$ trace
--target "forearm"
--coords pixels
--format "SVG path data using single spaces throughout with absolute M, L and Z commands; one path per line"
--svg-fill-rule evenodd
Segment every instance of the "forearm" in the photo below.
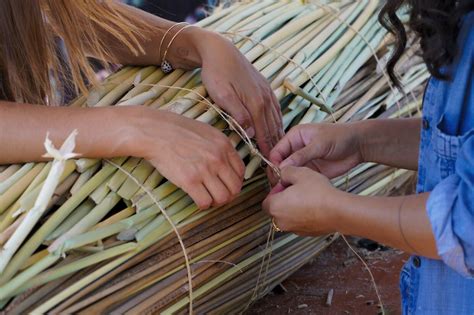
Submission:
M 132 117 L 137 115 L 135 108 L 84 108 L 50 107 L 35 105 L 0 102 L 0 145 L 3 149 L 0 155 L 0 164 L 18 163 L 43 160 L 42 155 L 46 152 L 43 145 L 47 132 L 54 144 L 60 145 L 75 128 L 79 131 L 76 140 L 76 147 L 75 151 L 84 157 L 97 158 L 106 158 L 130 155 L 132 150 L 130 144 L 134 142 L 131 138 L 135 132 L 128 131 Z M 129 117 L 129 122 L 126 121 L 125 117 Z
M 158 17 L 149 13 L 121 3 L 117 3 L 128 16 L 132 16 L 136 20 L 142 21 L 149 29 L 138 40 L 145 53 L 135 54 L 119 42 L 109 33 L 100 29 L 97 30 L 101 40 L 111 49 L 114 60 L 113 61 L 121 64 L 138 65 L 160 65 L 164 52 L 168 46 L 170 41 L 173 36 L 181 27 L 176 27 L 168 34 L 160 51 L 159 47 L 165 32 L 176 23 Z M 195 27 L 184 29 L 174 40 L 167 53 L 167 59 L 175 68 L 193 69 L 201 66 L 201 59 L 199 51 L 199 43 L 209 36 L 217 36 L 211 32 Z
M 356 123 L 359 129 L 362 155 L 364 160 L 368 162 L 374 162 L 391 166 L 413 170 L 418 169 L 418 160 L 420 139 L 421 119 L 417 118 L 411 119 L 394 119 L 372 120 Z
M 416 254 L 435 259 L 439 259 L 436 248 L 436 245 L 429 220 L 426 211 L 426 202 L 430 193 L 400 197 L 368 197 L 355 195 L 341 192 L 339 197 L 333 199 L 333 201 L 337 215 L 337 230 L 343 234 L 354 235 L 371 239 L 403 250 L 409 253 Z

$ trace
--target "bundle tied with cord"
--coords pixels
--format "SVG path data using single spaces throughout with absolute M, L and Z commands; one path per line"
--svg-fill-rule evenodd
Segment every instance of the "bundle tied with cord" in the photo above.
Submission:
M 124 67 L 69 105 L 78 107 L 139 105 L 172 112 L 214 126 L 227 136 L 246 165 L 244 186 L 239 196 L 229 204 L 200 212 L 189 196 L 165 178 L 145 160 L 133 157 L 119 157 L 105 161 L 82 158 L 65 160 L 57 185 L 44 211 L 23 240 L 14 237 L 24 226 L 54 166 L 54 162 L 1 166 L 0 171 L 0 307 L 5 314 L 60 312 L 101 312 L 136 313 L 241 312 L 329 245 L 335 236 L 301 237 L 288 233 L 275 233 L 269 217 L 261 211 L 261 203 L 268 192 L 264 159 L 243 129 L 231 117 L 214 105 L 201 81 L 199 71 L 174 70 L 167 75 L 157 66 Z M 391 37 L 377 21 L 379 0 L 306 2 L 264 0 L 244 2 L 217 8 L 213 14 L 196 25 L 218 32 L 229 38 L 269 81 L 281 105 L 285 131 L 298 124 L 321 122 L 344 122 L 370 119 L 419 116 L 423 86 L 429 75 L 421 59 L 408 52 L 400 61 L 397 71 L 404 86 L 404 92 L 392 88 L 382 63 L 391 52 Z M 332 182 L 337 187 L 360 195 L 384 195 L 400 188 L 410 180 L 412 172 L 368 163 L 359 166 Z

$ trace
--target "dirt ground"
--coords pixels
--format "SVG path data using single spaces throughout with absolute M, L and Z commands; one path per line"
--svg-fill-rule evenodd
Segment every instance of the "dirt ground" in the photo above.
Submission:
M 342 239 L 338 239 L 329 248 L 282 283 L 283 287 L 278 287 L 270 294 L 253 305 L 246 314 L 365 314 L 382 314 L 369 274 L 362 264 L 349 249 Z M 368 264 L 374 275 L 377 286 L 387 315 L 400 314 L 400 296 L 398 287 L 399 273 L 404 262 L 408 259 L 408 255 L 392 249 L 369 251 L 363 248 L 353 246 Z M 326 305 L 330 291 L 334 291 L 330 305 Z M 350 240 L 351 244 L 356 240 Z

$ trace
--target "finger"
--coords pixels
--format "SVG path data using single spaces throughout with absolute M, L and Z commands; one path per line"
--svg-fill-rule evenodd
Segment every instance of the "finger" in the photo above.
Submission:
M 269 132 L 270 127 L 268 127 L 266 119 L 264 115 L 263 115 L 253 120 L 255 121 L 256 129 L 256 139 L 258 147 L 263 155 L 263 156 L 268 157 L 270 153 L 273 146 L 273 143 L 272 136 Z
M 273 169 L 269 166 L 267 166 L 265 170 L 267 175 L 267 177 L 270 183 L 271 187 L 273 187 L 279 182 L 279 178 L 278 176 Z
M 268 130 L 270 134 L 272 142 L 272 148 L 277 144 L 280 139 L 280 130 L 281 128 L 278 123 L 277 117 L 274 106 L 271 104 L 266 104 L 265 107 L 265 111 L 266 119 L 270 129 Z
M 217 206 L 223 205 L 229 201 L 230 201 L 231 194 L 230 193 L 226 186 L 217 175 L 215 176 L 211 176 L 205 179 L 204 181 L 204 185 L 209 192 L 212 197 L 213 203 L 212 201 L 212 205 Z
M 270 91 L 263 97 L 264 103 L 260 106 L 264 106 L 265 112 L 266 120 L 270 129 L 268 130 L 271 136 L 272 140 L 272 149 L 276 145 L 281 138 L 281 130 L 282 132 L 281 120 L 277 111 L 279 106 L 275 104 L 276 99 L 272 91 Z
M 229 163 L 235 173 L 240 180 L 243 181 L 243 179 L 245 171 L 245 165 L 235 149 L 232 148 L 231 152 L 228 155 L 229 159 Z
M 183 186 L 183 190 L 191 197 L 198 207 L 202 210 L 204 210 L 210 207 L 212 203 L 213 199 L 209 192 L 208 191 L 203 184 L 199 184 L 197 185 L 195 184 L 186 189 Z
M 251 115 L 245 106 L 239 101 L 237 105 L 233 106 L 229 109 L 229 113 L 243 130 L 244 130 L 248 137 L 251 138 L 255 137 L 256 134 L 254 124 Z
M 270 160 L 277 165 L 278 165 L 294 152 L 303 148 L 305 144 L 297 128 L 293 128 L 281 139 L 273 149 L 270 154 Z
M 308 168 L 302 167 L 287 166 L 287 167 L 281 169 L 281 176 L 280 183 L 285 187 L 287 187 L 293 185 L 297 183 L 303 178 L 304 178 L 307 173 L 312 171 Z
M 272 112 L 274 121 L 276 122 L 277 138 L 275 145 L 283 138 L 285 134 L 284 131 L 282 124 L 282 119 L 279 113 L 276 109 L 273 109 Z
M 251 114 L 245 105 L 240 98 L 239 95 L 232 85 L 233 93 L 231 98 L 232 104 L 229 108 L 229 112 L 231 115 L 237 122 L 246 132 L 248 137 L 252 138 L 256 135 L 255 126 Z
M 281 109 L 281 106 L 273 92 L 271 92 L 271 97 L 273 108 L 272 106 L 275 121 L 276 121 L 279 128 L 278 130 L 279 140 L 284 136 L 283 121 Z
M 222 94 L 225 96 L 217 96 L 215 100 L 216 104 L 220 107 L 225 109 L 232 117 L 245 131 L 249 138 L 253 138 L 255 135 L 255 127 L 250 113 L 246 107 L 242 102 L 234 88 L 231 92 Z M 220 104 L 226 104 L 224 106 Z
M 313 170 L 317 172 L 321 173 L 326 176 L 329 176 L 322 171 L 325 169 L 325 168 L 321 166 L 324 166 L 324 161 L 314 159 L 305 164 L 304 166 Z M 328 166 L 325 167 L 327 168 Z
M 268 195 L 264 200 L 262 203 L 262 209 L 269 214 L 274 210 L 272 207 L 272 205 L 274 205 L 273 199 L 276 197 L 273 195 Z
M 218 173 L 218 177 L 224 184 L 233 197 L 240 193 L 242 186 L 243 181 L 242 177 L 237 174 L 233 169 L 232 167 L 227 167 Z
M 262 96 L 258 96 L 249 101 L 245 101 L 242 97 L 240 101 L 250 114 L 252 121 L 252 126 L 255 133 L 255 137 L 259 148 L 263 155 L 268 157 L 269 154 L 273 145 L 272 135 L 270 133 L 271 128 L 268 123 L 266 116 L 265 102 Z M 238 91 L 234 86 L 235 95 L 239 95 Z
M 264 99 L 261 95 L 259 95 L 248 101 L 241 97 L 239 93 L 240 89 L 236 89 L 235 86 L 232 86 L 236 96 L 241 100 L 240 102 L 247 110 L 250 114 L 252 121 L 252 126 L 255 132 L 255 137 L 257 141 L 258 146 L 263 155 L 268 157 L 272 147 L 272 141 L 271 136 L 269 132 L 270 128 L 266 119 Z
M 268 124 L 265 108 L 258 103 L 254 102 L 248 108 L 252 115 L 253 123 L 255 127 L 257 144 L 259 148 L 263 155 L 268 157 L 271 150 L 273 146 L 272 136 L 270 132 L 271 128 Z
M 280 164 L 281 167 L 292 166 L 303 166 L 310 162 L 311 160 L 324 158 L 327 154 L 327 150 L 326 150 L 316 141 L 310 143 L 302 148 L 293 153 Z
M 279 213 L 279 211 L 281 204 L 285 201 L 283 200 L 282 199 L 282 195 L 285 193 L 279 193 L 275 194 L 269 194 L 262 203 L 262 209 L 267 212 L 270 216 L 275 217 L 275 215 Z

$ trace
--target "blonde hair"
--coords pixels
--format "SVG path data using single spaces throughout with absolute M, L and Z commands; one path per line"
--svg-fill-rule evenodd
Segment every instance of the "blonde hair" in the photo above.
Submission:
M 111 0 L 0 0 L 0 95 L 11 101 L 39 104 L 57 104 L 55 89 L 64 91 L 69 86 L 84 94 L 87 90 L 86 82 L 96 84 L 96 79 L 93 70 L 86 56 L 91 55 L 102 61 L 115 61 L 114 54 L 98 34 L 105 33 L 135 54 L 144 53 L 138 39 L 145 34 L 147 26 L 132 14 L 126 14 L 123 5 Z M 68 57 L 66 64 L 58 58 L 57 46 L 55 42 L 58 37 L 62 38 Z M 70 80 L 59 80 L 66 76 L 60 75 L 67 67 L 71 70 Z M 54 77 L 54 85 L 50 79 Z

